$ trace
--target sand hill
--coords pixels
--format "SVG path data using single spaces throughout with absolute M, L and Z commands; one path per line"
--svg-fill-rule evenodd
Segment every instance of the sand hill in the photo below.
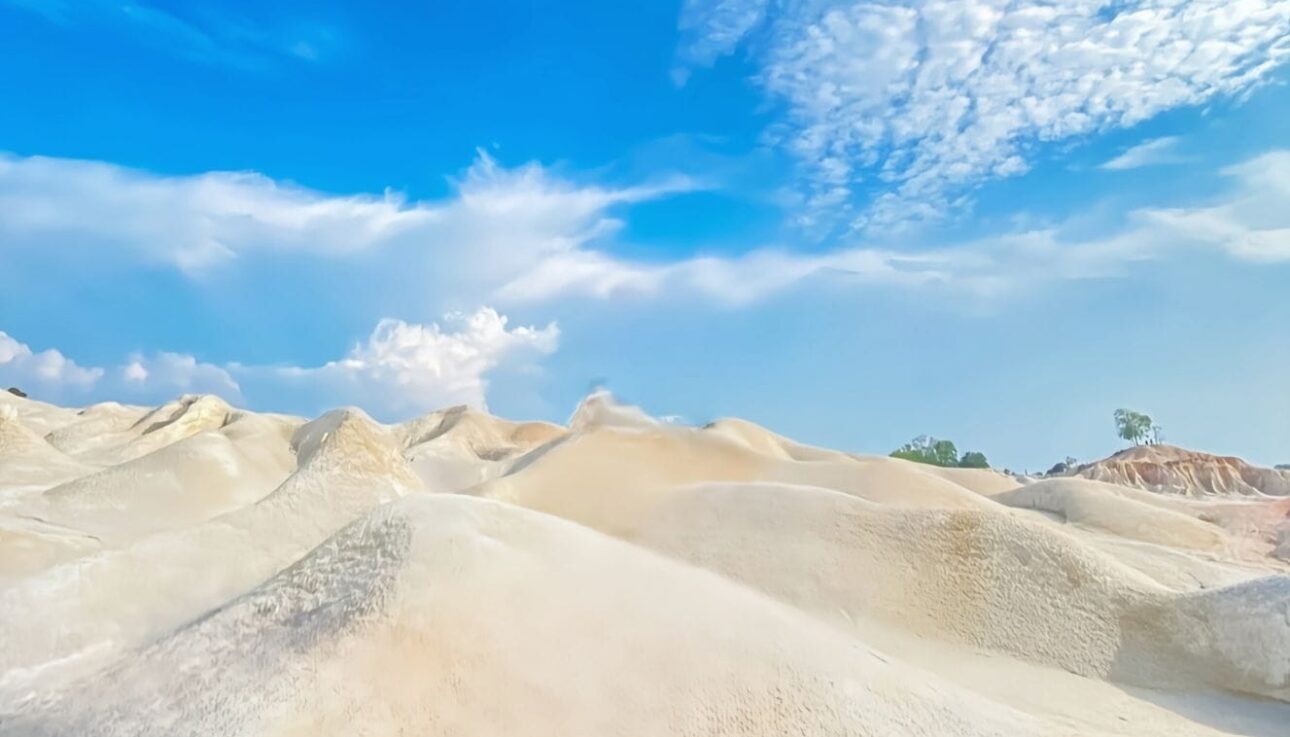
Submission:
M 736 418 L 693 427 L 657 420 L 602 393 L 584 400 L 566 426 L 510 422 L 462 406 L 386 426 L 351 408 L 310 420 L 240 411 L 213 397 L 188 396 L 154 409 L 108 404 L 70 410 L 0 393 L 0 703 L 1 736 L 594 735 L 1227 735 L 1284 736 L 1290 720 L 1290 567 L 1277 557 L 1289 500 L 1233 462 L 1165 448 L 1109 459 L 1097 471 L 1027 483 L 992 471 L 945 469 L 809 446 Z

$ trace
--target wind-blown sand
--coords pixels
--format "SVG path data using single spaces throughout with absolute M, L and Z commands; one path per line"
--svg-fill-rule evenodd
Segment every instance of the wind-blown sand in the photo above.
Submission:
M 690 427 L 660 422 L 601 393 L 585 400 L 566 426 L 510 422 L 458 407 L 388 427 L 351 408 L 310 420 L 240 411 L 213 397 L 185 397 L 154 409 L 105 404 L 76 411 L 0 393 L 0 735 L 875 735 L 1290 735 L 1290 566 L 1276 556 L 1290 507 L 1284 498 L 1169 488 L 1170 495 L 1076 476 L 1027 483 L 990 471 L 943 469 L 802 445 L 740 419 Z M 1212 478 L 1195 467 L 1175 478 Z

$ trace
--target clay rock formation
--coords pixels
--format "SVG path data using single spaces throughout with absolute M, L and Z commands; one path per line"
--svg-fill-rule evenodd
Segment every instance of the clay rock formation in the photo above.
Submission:
M 1239 458 L 1194 451 L 1168 445 L 1143 445 L 1124 450 L 1106 459 L 1078 467 L 1074 474 L 1090 479 L 1163 493 L 1193 496 L 1220 495 L 1247 495 L 1290 496 L 1290 472 L 1254 466 Z

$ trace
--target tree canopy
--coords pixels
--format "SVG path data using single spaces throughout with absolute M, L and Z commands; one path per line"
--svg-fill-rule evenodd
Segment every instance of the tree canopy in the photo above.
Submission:
M 944 467 L 983 468 L 990 467 L 985 455 L 977 451 L 969 451 L 960 456 L 956 445 L 951 441 L 938 439 L 925 435 L 916 438 L 890 454 L 892 457 Z
M 1136 446 L 1149 441 L 1153 436 L 1158 439 L 1160 431 L 1159 426 L 1154 425 L 1152 418 L 1146 414 L 1122 408 L 1115 411 L 1114 418 L 1118 435 Z

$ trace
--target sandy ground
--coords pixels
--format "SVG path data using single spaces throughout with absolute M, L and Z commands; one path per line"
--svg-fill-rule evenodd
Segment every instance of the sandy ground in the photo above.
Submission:
M 72 410 L 0 393 L 0 735 L 946 735 L 1290 735 L 1290 567 L 1275 555 L 1289 500 L 1258 495 L 1165 494 L 1076 477 L 1025 482 L 990 471 L 945 469 L 806 446 L 736 418 L 695 428 L 660 422 L 601 393 L 585 400 L 566 426 L 511 422 L 459 407 L 388 427 L 351 408 L 310 420 L 238 410 L 213 397 L 187 396 L 153 409 L 108 403 Z

